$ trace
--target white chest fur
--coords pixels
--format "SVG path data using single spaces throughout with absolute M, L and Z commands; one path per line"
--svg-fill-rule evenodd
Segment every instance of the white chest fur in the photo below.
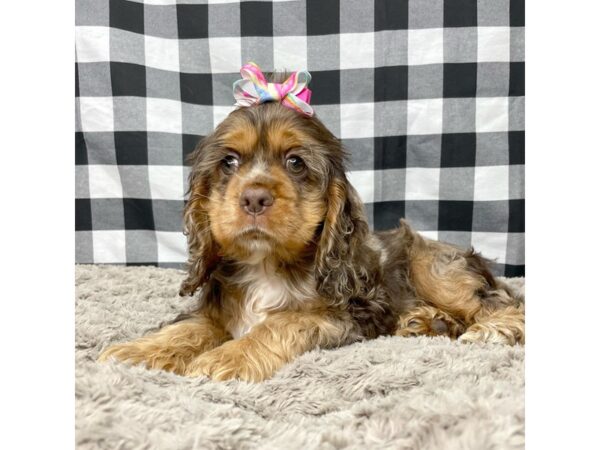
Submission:
M 269 312 L 293 309 L 315 297 L 314 292 L 314 282 L 309 281 L 313 278 L 307 276 L 305 280 L 292 281 L 284 274 L 279 272 L 264 262 L 246 266 L 240 271 L 239 277 L 235 281 L 242 289 L 244 295 L 234 307 L 235 311 L 232 315 L 227 327 L 234 338 L 238 338 L 246 334 L 255 326 L 263 321 Z

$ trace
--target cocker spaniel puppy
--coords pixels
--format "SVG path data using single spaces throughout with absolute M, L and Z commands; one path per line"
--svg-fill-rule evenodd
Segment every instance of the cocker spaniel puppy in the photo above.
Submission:
M 239 379 L 256 382 L 267 379 L 293 358 L 316 347 L 331 348 L 382 335 L 445 335 L 466 342 L 524 343 L 524 298 L 517 298 L 508 286 L 491 275 L 484 260 L 475 252 L 424 238 L 400 220 L 398 228 L 382 232 L 370 232 L 359 196 L 344 174 L 347 154 L 337 138 L 314 115 L 302 114 L 278 100 L 235 109 L 193 152 L 188 201 L 183 215 L 189 248 L 188 274 L 181 287 L 180 295 L 198 295 L 197 309 L 154 333 L 131 342 L 110 346 L 101 356 L 101 360 L 111 357 L 187 376 L 206 375 L 216 380 Z

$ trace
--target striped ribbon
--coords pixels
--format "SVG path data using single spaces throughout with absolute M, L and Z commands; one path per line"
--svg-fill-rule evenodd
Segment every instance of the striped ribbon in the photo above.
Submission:
M 245 107 L 270 102 L 278 102 L 287 107 L 307 116 L 311 116 L 315 113 L 309 104 L 311 95 L 311 91 L 307 86 L 311 79 L 311 74 L 307 71 L 303 71 L 293 72 L 284 83 L 269 83 L 257 64 L 250 62 L 241 68 L 240 73 L 243 79 L 236 81 L 233 85 L 233 93 L 236 100 L 235 106 Z

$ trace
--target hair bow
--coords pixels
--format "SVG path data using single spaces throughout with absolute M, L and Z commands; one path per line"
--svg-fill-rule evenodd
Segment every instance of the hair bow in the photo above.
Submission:
M 267 102 L 278 102 L 287 107 L 307 116 L 311 116 L 315 113 L 309 104 L 311 96 L 311 91 L 307 86 L 311 79 L 311 74 L 307 71 L 303 71 L 293 72 L 284 83 L 268 83 L 260 68 L 253 61 L 241 67 L 240 73 L 243 79 L 236 81 L 233 85 L 233 93 L 236 100 L 235 106 L 246 107 Z

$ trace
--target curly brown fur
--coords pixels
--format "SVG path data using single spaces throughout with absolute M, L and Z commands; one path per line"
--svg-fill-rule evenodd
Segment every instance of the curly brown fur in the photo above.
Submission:
M 360 198 L 345 176 L 346 153 L 341 144 L 316 117 L 308 118 L 273 102 L 232 112 L 192 153 L 189 198 L 183 215 L 189 248 L 188 275 L 181 287 L 181 295 L 198 295 L 198 308 L 194 314 L 136 341 L 109 348 L 101 358 L 113 357 L 190 376 L 204 374 L 220 380 L 237 378 L 256 382 L 267 378 L 294 357 L 317 346 L 331 347 L 384 335 L 445 335 L 468 342 L 485 341 L 513 344 L 524 342 L 524 299 L 518 299 L 489 272 L 486 261 L 474 252 L 424 238 L 403 222 L 394 230 L 370 233 Z

